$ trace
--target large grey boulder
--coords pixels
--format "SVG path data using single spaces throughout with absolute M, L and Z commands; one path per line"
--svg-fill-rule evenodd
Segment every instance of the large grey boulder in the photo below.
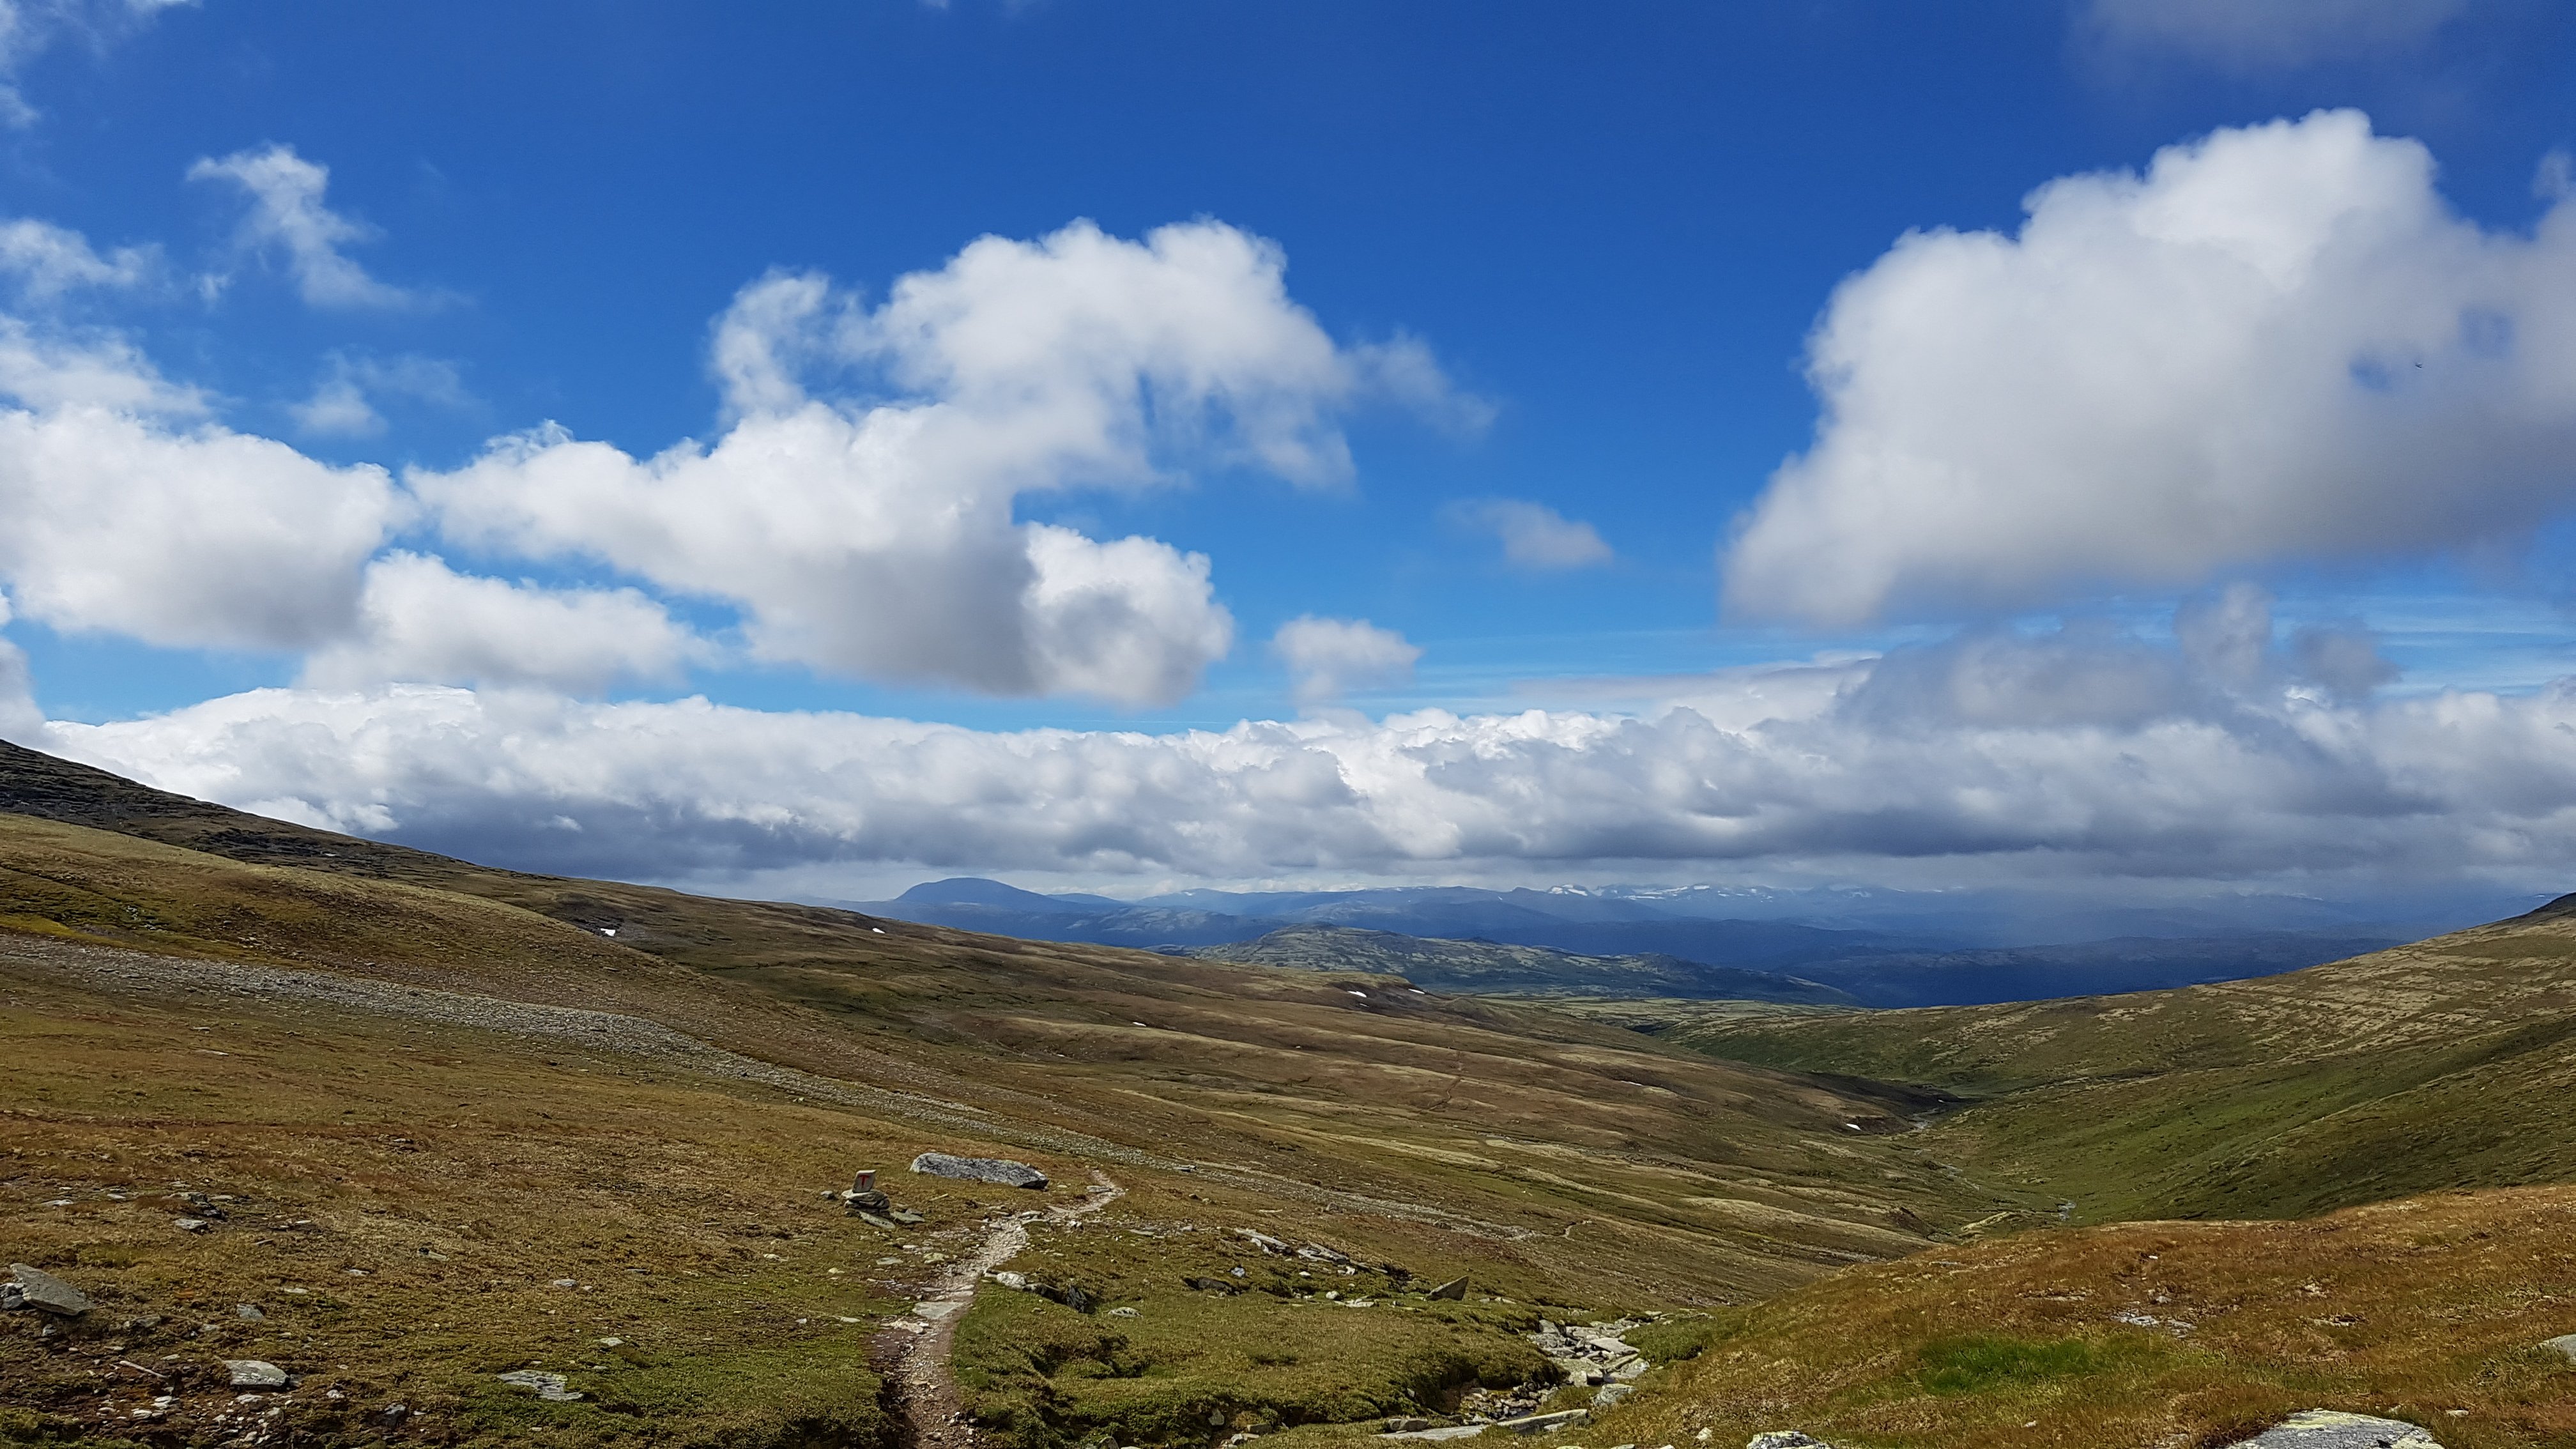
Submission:
M 252 1359 L 224 1360 L 232 1388 L 263 1390 L 283 1389 L 289 1385 L 289 1375 L 280 1367 L 268 1361 Z
M 23 1305 L 67 1317 L 77 1317 L 87 1312 L 91 1305 L 86 1295 L 66 1282 L 29 1265 L 12 1263 L 10 1270 L 16 1281 Z
M 2295 1414 L 2250 1439 L 2238 1441 L 2227 1449 L 2442 1449 L 2430 1434 L 2419 1426 L 2403 1421 L 2331 1410 L 2307 1410 Z
M 1009 1160 L 965 1157 L 933 1152 L 918 1155 L 909 1166 L 914 1173 L 964 1180 L 979 1181 L 1008 1187 L 1044 1189 L 1049 1181 L 1045 1174 L 1027 1164 Z
M 2576 1364 L 2576 1334 L 2567 1334 L 2543 1341 L 2537 1346 L 2544 1351 L 2553 1351 Z

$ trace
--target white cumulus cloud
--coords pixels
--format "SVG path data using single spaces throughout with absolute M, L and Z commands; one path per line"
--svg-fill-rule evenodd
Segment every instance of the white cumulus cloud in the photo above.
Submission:
M 2375 136 L 2362 114 L 2343 110 L 2216 133 L 2160 152 L 2146 172 L 2074 175 L 2036 190 L 2019 233 L 1914 232 L 1837 290 L 1810 343 L 1810 375 L 1824 410 L 1813 446 L 1780 468 L 1724 553 L 1726 602 L 1734 613 L 1849 625 L 1899 608 L 2029 603 L 2105 586 L 2181 587 L 2277 559 L 2369 558 L 2485 543 L 2530 527 L 2576 498 L 2576 209 L 2561 200 L 2526 234 L 2490 232 L 2453 214 L 2434 187 L 2432 158 L 2417 142 Z
M 397 523 L 405 506 L 383 469 L 328 467 L 276 442 L 210 424 L 183 430 L 107 407 L 75 403 L 42 411 L 0 410 L 0 573 L 22 614 L 67 631 L 110 631 L 164 646 L 299 649 L 326 642 L 350 627 L 360 589 L 360 569 Z
M 1534 570 L 1564 570 L 1608 563 L 1614 552 L 1590 523 L 1568 519 L 1550 506 L 1524 500 L 1486 499 L 1461 501 L 1446 510 L 1455 524 L 1494 536 L 1500 543 L 1507 563 Z
M 1307 615 L 1282 624 L 1271 642 L 1272 651 L 1290 671 L 1294 696 L 1305 705 L 1334 701 L 1350 690 L 1408 682 L 1423 651 L 1397 632 L 1375 626 L 1366 621 L 1326 618 Z
M 1336 343 L 1287 295 L 1279 250 L 1230 226 L 1201 221 L 1122 241 L 1081 222 L 1035 242 L 982 238 L 938 270 L 899 278 L 880 305 L 868 309 L 818 275 L 775 273 L 748 286 L 714 327 L 710 359 L 733 423 L 712 445 L 684 444 L 649 459 L 549 430 L 508 440 L 459 471 L 409 477 L 451 535 L 496 552 L 595 559 L 668 590 L 739 607 L 755 655 L 850 675 L 955 684 L 997 694 L 1077 693 L 1130 703 L 1166 702 L 1184 695 L 1232 642 L 1232 618 L 1214 599 L 1207 560 L 1148 537 L 1098 541 L 1070 529 L 1014 521 L 1017 498 L 1072 486 L 1152 486 L 1186 464 L 1250 465 L 1305 484 L 1342 481 L 1351 465 L 1336 415 L 1367 397 L 1376 368 Z M 817 395 L 829 383 L 866 402 Z
M 281 258 L 306 304 L 334 308 L 387 308 L 413 305 L 425 300 L 421 294 L 379 281 L 342 248 L 375 238 L 375 229 L 333 210 L 325 201 L 329 168 L 302 158 L 290 145 L 276 144 L 196 161 L 187 173 L 190 180 L 217 180 L 239 186 L 250 205 L 237 233 L 243 250 Z
M 312 688 L 339 689 L 402 681 L 540 687 L 580 694 L 595 693 L 621 681 L 668 682 L 710 651 L 659 604 L 633 589 L 558 589 L 459 574 L 441 560 L 399 550 L 371 563 L 365 571 L 354 636 L 320 650 L 306 661 L 302 681 Z
M 158 247 L 128 246 L 100 253 L 80 233 L 40 219 L 17 218 L 0 224 L 0 272 L 14 277 L 21 298 L 36 305 L 51 302 L 77 289 L 128 290 L 146 285 L 157 277 L 163 263 Z

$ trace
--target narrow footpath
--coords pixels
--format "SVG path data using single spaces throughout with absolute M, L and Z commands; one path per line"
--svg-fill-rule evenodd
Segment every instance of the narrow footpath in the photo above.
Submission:
M 988 1221 L 986 1234 L 976 1247 L 947 1266 L 907 1317 L 893 1321 L 876 1341 L 878 1366 L 898 1399 L 908 1427 L 907 1442 L 915 1449 L 958 1449 L 978 1441 L 964 1413 L 951 1365 L 955 1331 L 985 1274 L 1000 1267 L 1027 1247 L 1029 1222 L 1041 1220 L 1061 1226 L 1098 1211 L 1124 1195 L 1124 1189 L 1096 1170 L 1084 1199 L 1038 1212 L 1017 1213 Z

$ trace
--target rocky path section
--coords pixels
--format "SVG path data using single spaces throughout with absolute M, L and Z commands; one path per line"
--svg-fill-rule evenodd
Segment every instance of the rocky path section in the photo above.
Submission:
M 914 1306 L 910 1316 L 894 1321 L 877 1341 L 879 1369 L 898 1396 L 913 1449 L 952 1449 L 977 1442 L 953 1377 L 951 1362 L 956 1329 L 984 1276 L 1028 1247 L 1028 1224 L 1042 1219 L 1056 1225 L 1068 1224 L 1105 1207 L 1125 1194 L 1107 1175 L 1094 1172 L 1092 1186 L 1081 1201 L 989 1220 L 981 1242 L 946 1269 Z

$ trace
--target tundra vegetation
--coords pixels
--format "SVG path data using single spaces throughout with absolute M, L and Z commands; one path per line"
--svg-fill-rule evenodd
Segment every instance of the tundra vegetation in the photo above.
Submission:
M 0 1443 L 895 1446 L 915 1433 L 888 1368 L 919 1325 L 913 1305 L 995 1230 L 1113 1177 L 1125 1194 L 1085 1215 L 1042 1215 L 956 1323 L 953 1391 L 983 1438 L 1019 1448 L 1358 1438 L 1395 1417 L 1443 1421 L 1478 1403 L 1588 1404 L 1532 1342 L 1540 1323 L 1638 1317 L 1639 1391 L 1580 1431 L 1582 1442 L 1684 1443 L 1794 1426 L 1856 1445 L 2209 1443 L 2291 1407 L 2409 1408 L 2454 1447 L 2565 1441 L 2576 1368 L 2531 1346 L 2576 1325 L 2576 1195 L 2561 1127 L 2576 969 L 2569 917 L 2544 916 L 2263 982 L 2034 1006 L 1907 1012 L 1443 996 L 1398 977 L 1024 942 L 831 911 L 508 872 L 238 814 L 14 749 L 0 758 L 0 1204 L 5 1256 L 75 1283 L 89 1311 L 0 1313 Z M 1043 1192 L 908 1174 L 926 1151 L 1021 1159 L 1049 1175 Z M 838 1195 L 861 1167 L 921 1223 L 864 1221 Z M 228 1363 L 276 1364 L 287 1387 L 243 1390 Z

